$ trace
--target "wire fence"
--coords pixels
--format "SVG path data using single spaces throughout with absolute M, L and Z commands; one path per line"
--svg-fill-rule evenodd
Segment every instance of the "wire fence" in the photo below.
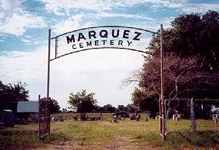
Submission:
M 178 127 L 173 130 L 177 130 L 181 128 L 194 132 L 194 131 L 213 130 L 219 131 L 219 98 L 217 99 L 205 99 L 185 98 L 177 98 L 173 99 L 166 99 L 166 115 L 167 121 L 166 119 L 167 125 L 167 129 L 170 133 L 172 131 L 174 125 Z

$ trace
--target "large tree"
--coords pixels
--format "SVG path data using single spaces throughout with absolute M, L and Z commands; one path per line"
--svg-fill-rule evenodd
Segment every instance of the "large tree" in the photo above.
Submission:
M 168 97 L 170 92 L 168 88 L 171 83 L 169 79 L 176 80 L 180 81 L 181 89 L 185 93 L 180 95 L 182 96 L 191 97 L 192 95 L 196 97 L 219 97 L 218 92 L 213 89 L 217 89 L 219 81 L 218 79 L 219 73 L 219 42 L 216 41 L 219 37 L 219 13 L 214 11 L 209 11 L 203 15 L 195 14 L 183 15 L 176 18 L 174 20 L 172 23 L 172 27 L 164 31 L 164 52 L 166 60 L 164 63 L 165 69 L 170 71 L 165 72 L 165 79 L 168 80 L 165 89 L 166 93 L 166 97 Z M 155 54 L 153 58 L 152 57 L 153 62 L 159 59 L 159 35 L 152 39 L 150 46 L 150 48 Z M 152 64 L 146 62 L 145 65 L 147 66 Z M 170 57 L 174 53 L 175 57 Z M 158 60 L 156 64 L 159 64 Z M 169 63 L 171 65 L 169 68 Z M 174 76 L 171 75 L 174 74 Z
M 81 90 L 80 92 L 74 93 L 70 93 L 69 99 L 68 103 L 70 104 L 72 108 L 77 108 L 77 112 L 83 113 L 90 112 L 94 109 L 94 106 L 97 102 L 95 98 L 94 97 L 95 93 L 91 92 L 92 93 L 87 93 L 87 91 L 85 90 Z
M 164 45 L 165 55 L 169 55 L 169 51 L 174 53 L 182 58 L 194 56 L 198 56 L 199 60 L 199 64 L 204 71 L 218 72 L 219 66 L 219 43 L 217 39 L 219 38 L 219 13 L 215 11 L 209 11 L 203 15 L 197 14 L 193 14 L 183 15 L 176 18 L 171 23 L 172 27 L 164 31 Z M 158 57 L 160 45 L 159 41 L 160 39 L 159 35 L 153 38 L 150 44 L 150 48 Z
M 219 87 L 219 43 L 217 39 L 219 39 L 219 13 L 214 11 L 208 11 L 207 13 L 202 15 L 198 14 L 191 14 L 179 16 L 171 23 L 172 27 L 164 30 L 164 46 L 163 44 L 164 52 L 164 88 L 165 98 L 169 98 L 173 99 L 177 97 L 189 98 L 193 97 L 198 98 L 218 98 L 219 94 L 217 90 Z M 139 91 L 135 91 L 133 98 L 133 102 L 142 101 L 146 98 L 141 98 L 144 97 L 159 96 L 160 90 L 160 36 L 158 35 L 152 38 L 149 48 L 154 54 L 152 57 L 145 57 L 145 62 L 143 68 L 138 75 L 139 85 Z M 139 96 L 141 94 L 144 96 Z
M 13 84 L 3 84 L 0 80 L 0 109 L 13 109 L 11 110 L 16 111 L 17 103 L 19 101 L 27 101 L 28 99 L 28 90 L 25 89 L 25 84 L 20 82 Z
M 49 107 L 50 113 L 56 113 L 60 112 L 60 107 L 57 101 L 58 100 L 56 100 L 52 98 L 51 98 L 49 102 Z

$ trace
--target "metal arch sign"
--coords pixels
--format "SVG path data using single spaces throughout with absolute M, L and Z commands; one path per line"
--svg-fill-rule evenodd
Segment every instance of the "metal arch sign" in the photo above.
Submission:
M 53 60 L 74 53 L 94 49 L 104 49 L 108 48 L 115 49 L 123 49 L 141 52 L 143 53 L 152 54 L 148 51 L 141 50 L 143 49 L 147 50 L 146 49 L 146 33 L 156 34 L 158 33 L 152 31 L 139 28 L 122 26 L 98 26 L 96 27 L 92 27 L 84 28 L 64 33 L 63 34 L 52 37 L 51 36 L 51 40 L 54 40 L 55 54 L 54 58 L 50 59 Z

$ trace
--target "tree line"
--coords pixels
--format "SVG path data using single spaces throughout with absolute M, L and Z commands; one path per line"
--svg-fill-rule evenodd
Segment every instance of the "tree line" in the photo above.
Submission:
M 91 92 L 92 93 L 88 93 L 85 89 L 75 93 L 70 93 L 68 102 L 70 106 L 70 110 L 72 111 L 73 110 L 80 113 L 94 112 L 113 113 L 119 111 L 127 111 L 132 112 L 136 111 L 136 107 L 133 106 L 129 104 L 126 106 L 122 105 L 118 105 L 118 107 L 115 107 L 110 104 L 107 104 L 103 106 L 99 106 L 96 99 L 95 98 L 95 93 Z M 21 82 L 4 84 L 1 80 L 0 83 L 0 111 L 2 111 L 6 109 L 10 109 L 11 110 L 15 113 L 17 112 L 17 103 L 20 101 L 29 101 L 29 92 L 26 88 L 26 84 Z M 61 109 L 60 105 L 59 105 L 58 101 L 53 98 L 49 98 L 49 107 L 50 113 L 58 113 L 64 111 L 64 112 L 69 111 L 66 109 Z M 77 109 L 72 109 L 72 108 L 76 108 Z M 45 96 L 44 98 L 41 99 L 45 99 Z
M 135 112 L 139 111 L 138 107 L 135 106 L 131 104 L 129 104 L 126 106 L 122 105 L 118 105 L 117 107 L 110 105 L 112 104 L 108 104 L 101 106 L 100 107 L 97 103 L 97 101 L 95 98 L 95 93 L 91 92 L 90 93 L 83 89 L 81 91 L 73 93 L 70 93 L 68 102 L 70 106 L 70 109 L 74 110 L 76 112 L 82 113 L 97 112 L 108 113 L 123 112 Z

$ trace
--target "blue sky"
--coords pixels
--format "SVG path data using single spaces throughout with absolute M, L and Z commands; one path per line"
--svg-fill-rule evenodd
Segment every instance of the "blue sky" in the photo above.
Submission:
M 219 11 L 219 4 L 218 0 L 129 0 L 0 0 L 0 66 L 1 70 L 0 74 L 0 78 L 4 83 L 21 81 L 27 83 L 27 88 L 30 92 L 30 100 L 36 100 L 38 94 L 45 95 L 46 73 L 47 37 L 48 28 L 52 28 L 52 34 L 55 35 L 83 27 L 102 25 L 121 25 L 138 27 L 157 31 L 161 23 L 166 28 L 170 27 L 170 23 L 176 16 L 191 13 L 204 13 L 208 10 L 214 10 Z M 122 81 L 132 75 L 136 70 L 140 69 L 143 63 L 143 59 L 141 54 L 116 50 L 105 50 L 100 52 L 98 51 L 86 52 L 72 56 L 68 56 L 52 64 L 51 89 L 51 96 L 57 99 L 62 107 L 67 107 L 67 99 L 70 92 L 79 90 L 84 88 L 95 92 L 97 99 L 101 105 L 108 103 L 115 105 L 122 104 L 128 104 L 130 101 L 130 94 L 134 87 L 134 85 L 126 87 L 122 87 Z

